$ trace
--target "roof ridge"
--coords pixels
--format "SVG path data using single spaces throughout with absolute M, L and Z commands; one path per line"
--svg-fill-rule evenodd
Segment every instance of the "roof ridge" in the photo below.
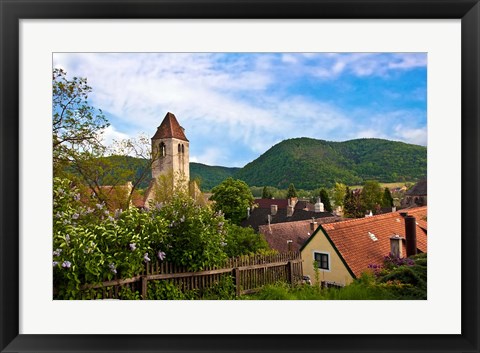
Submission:
M 331 223 L 330 224 L 334 224 L 335 226 L 347 224 L 349 225 L 353 223 L 359 224 L 360 223 L 367 222 L 371 222 L 372 220 L 379 221 L 385 219 L 397 217 L 403 217 L 399 214 L 402 213 L 402 210 L 394 212 L 393 212 L 366 217 L 349 219 L 342 221 Z M 427 208 L 427 206 L 420 206 L 422 207 L 412 208 L 414 209 L 409 209 L 409 211 L 418 210 Z M 323 225 L 328 226 L 329 224 L 325 224 Z

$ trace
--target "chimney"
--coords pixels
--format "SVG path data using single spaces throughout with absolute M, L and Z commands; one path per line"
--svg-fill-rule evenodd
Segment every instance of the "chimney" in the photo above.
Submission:
M 417 253 L 416 229 L 416 221 L 415 217 L 406 215 L 408 216 L 405 216 L 405 226 L 406 248 L 406 255 L 407 257 L 418 254 Z
M 278 206 L 276 204 L 272 204 L 274 205 L 271 205 L 271 215 L 276 215 L 278 210 Z
M 296 204 L 298 200 L 298 198 L 297 197 L 292 197 L 291 199 L 290 197 L 289 205 L 293 206 L 294 208 Z
M 396 212 L 396 206 L 393 206 L 392 209 L 392 213 L 395 212 Z
M 291 240 L 287 240 L 287 246 L 288 252 L 291 252 L 292 250 L 292 245 L 293 241 Z
M 318 223 L 316 222 L 314 217 L 312 217 L 312 219 L 310 223 L 310 229 L 312 232 L 313 233 L 316 229 L 318 227 Z
M 247 207 L 247 220 L 250 216 L 250 207 Z
M 391 237 L 390 238 L 390 252 L 392 255 L 393 256 L 397 258 L 401 258 L 403 257 L 402 244 L 402 239 L 399 235 L 395 235 Z
M 267 220 L 269 227 L 271 223 L 271 215 L 267 215 Z
M 287 207 L 287 217 L 291 217 L 293 215 L 294 211 L 294 206 L 290 205 L 288 206 Z
M 320 196 L 317 200 L 317 202 L 314 206 L 314 210 L 316 213 L 323 212 L 324 212 L 324 205 L 321 201 Z

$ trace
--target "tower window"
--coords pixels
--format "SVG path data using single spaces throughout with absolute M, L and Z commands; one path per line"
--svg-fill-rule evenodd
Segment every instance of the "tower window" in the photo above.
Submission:
M 184 154 L 184 146 L 182 143 L 181 150 L 182 154 Z
M 181 153 L 181 146 L 182 145 L 178 144 L 178 152 Z
M 159 147 L 159 151 L 160 157 L 165 157 L 166 155 L 166 147 L 164 143 L 162 143 L 164 142 L 160 143 Z

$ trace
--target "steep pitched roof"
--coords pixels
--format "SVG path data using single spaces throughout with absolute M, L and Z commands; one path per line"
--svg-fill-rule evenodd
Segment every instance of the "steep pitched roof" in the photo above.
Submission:
M 396 234 L 405 239 L 405 222 L 399 211 L 385 214 L 370 217 L 348 220 L 339 222 L 320 225 L 318 230 L 314 233 L 302 247 L 302 250 L 310 240 L 323 230 L 324 233 L 343 259 L 352 272 L 358 277 L 361 273 L 367 269 L 369 264 L 382 264 L 384 256 L 390 254 L 390 237 Z M 417 249 L 425 253 L 427 252 L 427 207 L 421 207 L 408 209 L 408 215 L 415 216 L 417 225 L 416 229 L 417 245 Z M 406 251 L 404 246 L 403 252 L 405 255 Z
M 281 252 L 294 251 L 298 251 L 310 236 L 313 232 L 310 227 L 311 220 L 303 220 L 301 221 L 297 221 L 280 223 L 268 225 L 263 225 L 259 226 L 259 232 L 264 235 L 265 238 L 270 247 Z M 316 218 L 315 221 L 318 224 L 336 221 L 337 217 L 327 217 L 323 218 Z M 287 241 L 292 240 L 291 248 L 289 251 Z
M 287 199 L 266 199 L 260 198 L 262 199 L 255 199 L 255 204 L 257 204 L 258 208 L 262 208 L 269 209 L 273 205 L 277 205 L 278 209 L 286 209 L 288 205 L 289 200 Z M 308 207 L 308 202 L 306 201 L 300 200 L 296 202 L 295 207 L 296 210 L 300 209 L 304 209 Z
M 332 222 L 333 220 L 341 218 L 328 212 L 320 212 L 306 211 L 302 209 L 296 209 L 291 217 L 287 217 L 287 208 L 282 208 L 277 210 L 277 214 L 271 216 L 271 224 L 282 223 L 304 220 L 310 220 L 313 218 L 330 218 Z M 246 227 L 250 226 L 256 231 L 258 232 L 259 226 L 268 224 L 268 217 L 271 213 L 269 208 L 255 208 L 251 213 L 250 217 L 246 219 L 241 222 L 241 226 Z
M 427 180 L 426 178 L 419 181 L 410 189 L 405 193 L 405 195 L 414 196 L 423 196 L 427 195 Z
M 181 140 L 188 141 L 181 126 L 179 124 L 174 114 L 168 112 L 159 127 L 158 127 L 156 132 L 152 139 L 171 138 L 175 138 Z

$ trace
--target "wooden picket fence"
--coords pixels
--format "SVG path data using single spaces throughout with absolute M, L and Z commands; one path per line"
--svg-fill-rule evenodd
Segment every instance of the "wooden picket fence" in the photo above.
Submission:
M 293 284 L 301 281 L 303 276 L 302 261 L 299 251 L 278 254 L 245 256 L 228 259 L 224 266 L 214 267 L 209 267 L 201 271 L 193 272 L 188 271 L 183 267 L 166 262 L 151 262 L 146 265 L 143 273 L 132 278 L 106 281 L 100 284 L 82 286 L 82 290 L 88 292 L 89 290 L 100 291 L 102 299 L 115 299 L 121 297 L 122 288 L 126 286 L 131 292 L 140 292 L 140 299 L 148 299 L 147 293 L 150 281 L 168 280 L 173 282 L 183 292 L 194 290 L 204 290 L 212 287 L 220 282 L 226 276 L 232 276 L 235 287 L 236 296 L 253 293 L 265 285 L 281 281 Z

